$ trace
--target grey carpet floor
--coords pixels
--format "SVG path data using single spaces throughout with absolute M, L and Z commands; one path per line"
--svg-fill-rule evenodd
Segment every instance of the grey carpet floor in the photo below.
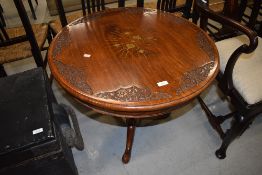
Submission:
M 261 115 L 254 121 L 252 125 L 240 138 L 235 140 L 230 146 L 227 153 L 227 158 L 223 160 L 217 159 L 214 154 L 215 150 L 220 146 L 221 142 L 218 136 L 212 129 L 208 122 L 206 117 L 196 100 L 185 106 L 173 112 L 171 116 L 163 120 L 146 120 L 142 121 L 137 128 L 133 146 L 132 157 L 128 164 L 122 164 L 121 157 L 125 147 L 126 129 L 123 125 L 124 121 L 121 119 L 96 113 L 78 103 L 69 95 L 54 81 L 52 87 L 59 102 L 68 104 L 74 108 L 78 117 L 86 148 L 82 151 L 73 150 L 74 158 L 80 175 L 160 175 L 231 175 L 258 175 L 262 174 L 262 120 Z M 226 114 L 229 110 L 228 102 L 221 100 L 215 81 L 202 95 L 212 111 L 217 114 Z M 5 65 L 8 74 L 19 72 L 35 66 L 32 58 Z M 47 8 L 44 0 L 40 0 L 40 6 L 36 8 L 38 21 L 49 19 Z M 17 22 L 15 14 L 9 10 L 10 14 L 6 12 L 5 16 L 9 25 Z M 228 127 L 229 123 L 225 123 L 224 128 Z M 1 3 L 5 8 L 6 4 Z M 15 18 L 14 22 L 10 21 Z

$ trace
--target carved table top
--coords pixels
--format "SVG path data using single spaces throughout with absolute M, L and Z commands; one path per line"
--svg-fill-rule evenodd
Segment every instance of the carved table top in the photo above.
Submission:
M 177 106 L 186 102 L 198 95 L 213 81 L 218 71 L 219 63 L 217 50 L 212 40 L 198 27 L 184 19 L 171 14 L 150 9 L 134 8 L 120 8 L 101 12 L 76 20 L 63 29 L 54 39 L 49 49 L 48 55 L 48 59 L 51 71 L 55 78 L 67 91 L 90 107 L 101 112 L 108 113 L 117 116 L 133 117 L 136 118 L 162 114 L 173 109 Z

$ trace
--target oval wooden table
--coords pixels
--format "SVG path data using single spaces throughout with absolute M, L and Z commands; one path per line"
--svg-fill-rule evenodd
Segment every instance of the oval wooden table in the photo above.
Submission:
M 214 79 L 217 74 L 219 65 L 218 57 L 218 53 L 213 41 L 199 28 L 192 23 L 184 19 L 171 14 L 151 9 L 133 8 L 120 8 L 101 12 L 85 17 L 79 19 L 66 26 L 54 39 L 49 49 L 48 56 L 49 65 L 52 73 L 55 78 L 68 92 L 88 106 L 98 112 L 120 117 L 127 118 L 127 139 L 126 148 L 122 160 L 125 164 L 130 160 L 133 139 L 135 131 L 135 119 L 157 116 L 166 114 L 189 101 L 200 94 Z

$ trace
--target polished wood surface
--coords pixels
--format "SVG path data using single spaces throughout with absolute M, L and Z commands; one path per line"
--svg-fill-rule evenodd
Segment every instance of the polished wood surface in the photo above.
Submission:
M 70 93 L 89 107 L 99 112 L 126 118 L 127 122 L 127 138 L 125 151 L 122 158 L 123 163 L 128 163 L 130 159 L 137 119 L 142 118 L 163 115 L 189 101 L 201 93 L 214 79 L 218 71 L 219 63 L 217 50 L 212 40 L 198 27 L 184 19 L 173 15 L 172 14 L 151 9 L 135 8 L 120 8 L 118 9 L 108 10 L 90 15 L 79 19 L 69 24 L 56 36 L 51 44 L 48 54 L 49 65 L 53 75 L 60 84 Z
M 136 118 L 162 114 L 173 109 L 178 105 L 186 102 L 195 97 L 209 85 L 215 77 L 218 71 L 218 52 L 212 40 L 202 31 L 198 27 L 184 19 L 175 16 L 168 13 L 160 12 L 152 9 L 132 8 L 120 8 L 97 13 L 76 20 L 63 29 L 54 39 L 50 47 L 48 54 L 49 63 L 52 73 L 56 79 L 67 91 L 90 107 L 100 112 L 107 113 L 117 116 L 131 117 Z

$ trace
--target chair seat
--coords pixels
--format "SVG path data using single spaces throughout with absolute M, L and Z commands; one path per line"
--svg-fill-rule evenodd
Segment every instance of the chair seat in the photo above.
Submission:
M 22 59 L 27 58 L 32 56 L 31 47 L 29 41 L 24 41 L 26 42 L 23 42 L 4 47 L 0 47 L 0 56 L 1 54 L 0 60 L 0 64 L 2 64 L 15 61 Z M 46 24 L 35 24 L 31 26 L 33 30 L 40 50 L 43 48 L 44 43 L 45 43 L 48 32 L 48 25 Z M 7 32 L 10 38 L 13 38 L 19 36 L 25 35 L 25 31 L 23 27 L 18 27 L 14 28 L 6 29 Z
M 49 26 L 50 24 L 51 31 L 52 29 L 54 33 L 58 33 L 62 28 L 62 26 L 59 18 L 56 19 L 51 21 L 50 20 Z M 67 22 L 70 23 L 79 18 L 83 16 L 83 12 L 81 11 L 77 11 L 75 12 L 74 12 L 67 16 Z
M 233 73 L 233 82 L 236 89 L 245 100 L 249 104 L 254 104 L 262 100 L 262 77 L 261 79 L 262 73 L 262 38 L 259 37 L 258 42 L 258 46 L 255 51 L 249 54 L 242 54 L 238 60 L 235 66 Z M 216 45 L 218 49 L 220 57 L 220 69 L 223 74 L 227 62 L 233 50 L 245 43 L 249 45 L 249 39 L 244 35 L 235 37 L 216 42 Z

